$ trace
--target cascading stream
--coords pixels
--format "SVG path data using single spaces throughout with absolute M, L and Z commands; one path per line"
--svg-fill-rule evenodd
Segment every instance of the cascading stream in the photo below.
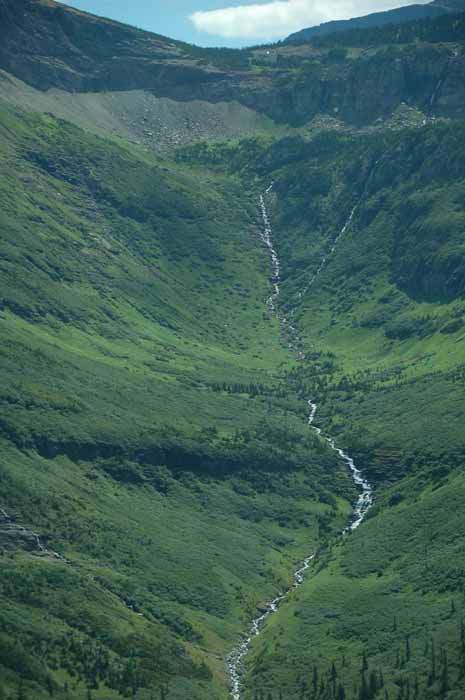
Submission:
M 241 694 L 243 663 L 250 650 L 253 638 L 259 635 L 267 618 L 274 614 L 285 599 L 304 582 L 306 572 L 318 554 L 314 552 L 305 558 L 293 575 L 292 585 L 265 605 L 264 611 L 252 621 L 247 635 L 240 645 L 234 649 L 227 660 L 232 700 L 241 700 Z M 360 492 L 349 523 L 342 533 L 343 536 L 357 529 L 363 521 L 373 502 L 373 489 L 356 466 L 353 459 L 345 451 L 338 447 L 332 437 L 324 435 L 321 428 L 314 425 L 318 405 L 309 399 L 308 403 L 309 409 L 308 424 L 348 466 L 353 480 Z M 271 262 L 273 292 L 267 301 L 267 305 L 271 312 L 275 314 L 285 332 L 295 333 L 295 329 L 288 325 L 287 318 L 279 313 L 277 303 L 280 293 L 280 264 L 278 256 L 273 244 L 272 229 L 268 214 L 264 195 L 260 195 L 260 206 L 263 222 L 263 228 L 260 232 L 260 237 L 268 251 Z M 334 253 L 338 243 L 351 223 L 357 207 L 353 208 L 344 226 L 334 240 L 329 254 L 325 256 L 316 272 L 303 292 L 304 293 L 311 287 L 326 265 L 328 257 Z M 266 196 L 272 191 L 273 183 L 265 192 Z M 291 350 L 295 347 L 292 341 L 288 343 Z
M 65 558 L 58 553 L 45 547 L 41 540 L 40 535 L 15 522 L 15 520 L 4 508 L 0 507 L 0 520 L 3 521 L 3 526 L 10 530 L 13 528 L 19 533 L 24 533 L 30 538 L 34 540 L 36 547 L 36 551 L 64 562 L 67 563 Z

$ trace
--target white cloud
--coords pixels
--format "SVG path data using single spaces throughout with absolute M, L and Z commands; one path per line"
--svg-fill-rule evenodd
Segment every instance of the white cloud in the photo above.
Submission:
M 197 11 L 190 15 L 190 19 L 198 30 L 214 35 L 229 38 L 258 39 L 269 40 L 285 36 L 306 27 L 337 19 L 347 19 L 375 12 L 393 9 L 410 3 L 400 0 L 274 0 L 263 4 L 242 5 L 209 11 Z M 413 0 L 418 3 L 424 4 L 430 0 Z

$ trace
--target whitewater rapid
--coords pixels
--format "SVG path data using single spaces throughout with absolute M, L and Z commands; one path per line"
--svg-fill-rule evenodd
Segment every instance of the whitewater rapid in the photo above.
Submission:
M 247 635 L 228 657 L 227 664 L 230 683 L 231 700 L 241 700 L 243 665 L 246 657 L 250 650 L 253 639 L 259 635 L 267 619 L 276 612 L 285 599 L 305 581 L 305 574 L 318 554 L 314 552 L 305 558 L 293 575 L 292 584 L 264 606 L 263 610 L 252 622 Z M 349 522 L 341 534 L 344 536 L 358 528 L 364 520 L 373 502 L 373 489 L 347 453 L 336 445 L 335 441 L 332 437 L 324 435 L 322 429 L 314 425 L 318 405 L 313 400 L 308 400 L 308 426 L 320 437 L 327 442 L 329 446 L 348 467 L 354 482 L 360 492 Z M 280 293 L 280 261 L 273 243 L 272 229 L 266 205 L 265 195 L 269 194 L 273 187 L 272 183 L 259 200 L 263 226 L 260 230 L 259 235 L 269 254 L 272 273 L 271 277 L 272 293 L 267 300 L 267 305 L 271 312 L 275 314 L 285 332 L 295 332 L 294 328 L 288 325 L 288 319 L 279 313 L 277 304 Z M 304 294 L 314 283 L 325 267 L 329 258 L 335 251 L 337 246 L 353 219 L 357 207 L 354 207 L 343 227 L 334 240 L 328 256 L 324 256 L 316 272 L 300 295 Z M 291 340 L 289 347 L 294 349 L 294 344 Z

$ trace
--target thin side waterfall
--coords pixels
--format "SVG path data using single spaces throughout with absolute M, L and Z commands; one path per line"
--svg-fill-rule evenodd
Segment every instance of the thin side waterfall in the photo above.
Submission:
M 373 164 L 366 178 L 363 190 L 358 201 L 349 213 L 349 215 L 341 229 L 333 240 L 329 252 L 323 255 L 319 265 L 317 269 L 308 282 L 297 294 L 297 298 L 301 299 L 315 283 L 317 279 L 326 267 L 330 259 L 335 252 L 342 238 L 348 230 L 359 207 L 366 194 L 368 188 L 377 170 L 381 159 L 377 159 Z M 272 191 L 273 183 L 266 191 L 267 194 Z
M 280 264 L 278 256 L 273 244 L 272 234 L 272 230 L 267 211 L 264 195 L 260 195 L 259 200 L 263 223 L 263 227 L 259 229 L 259 234 L 260 238 L 266 247 L 271 261 L 271 276 L 272 294 L 266 299 L 266 304 L 269 309 L 278 319 L 282 329 L 288 335 L 288 346 L 291 350 L 295 349 L 296 341 L 298 341 L 296 328 L 290 323 L 288 319 L 278 308 L 278 301 L 280 294 Z M 272 191 L 273 183 L 265 190 L 265 196 Z
M 253 620 L 247 634 L 243 640 L 232 652 L 227 659 L 227 665 L 230 684 L 230 692 L 231 700 L 241 700 L 242 681 L 244 662 L 250 650 L 253 639 L 260 634 L 267 619 L 276 612 L 285 599 L 304 582 L 306 573 L 318 554 L 314 552 L 305 558 L 293 574 L 292 584 L 264 606 L 264 611 Z M 373 502 L 373 489 L 347 453 L 337 446 L 333 438 L 323 434 L 322 429 L 314 425 L 318 405 L 310 399 L 308 405 L 309 409 L 308 424 L 348 466 L 353 480 L 360 492 L 348 524 L 341 534 L 344 536 L 358 528 L 364 520 Z M 277 317 L 284 331 L 296 332 L 288 323 L 287 318 L 279 313 L 277 303 L 280 293 L 280 262 L 273 243 L 272 230 L 267 210 L 265 196 L 271 192 L 273 185 L 272 183 L 264 195 L 260 195 L 260 206 L 263 223 L 263 227 L 260 232 L 260 237 L 268 251 L 272 273 L 271 280 L 273 291 L 267 302 L 268 309 Z M 349 217 L 333 243 L 330 253 L 324 258 L 317 271 L 303 292 L 307 291 L 325 267 L 328 257 L 333 254 L 339 241 L 352 221 L 357 207 L 353 207 Z M 294 349 L 294 344 L 291 340 L 289 347 Z
M 262 241 L 268 250 L 271 261 L 272 274 L 271 279 L 273 292 L 267 300 L 267 305 L 272 312 L 277 314 L 277 302 L 280 292 L 280 265 L 278 256 L 273 245 L 272 236 L 272 231 L 266 207 L 264 196 L 260 194 L 260 205 L 263 222 L 263 227 L 260 231 L 259 234 Z M 268 189 L 265 193 L 268 193 L 272 190 Z
M 339 243 L 351 224 L 357 209 L 357 205 L 352 209 L 348 218 L 334 240 L 328 253 L 323 256 L 318 268 L 304 288 L 297 295 L 300 299 L 308 292 L 327 265 L 329 259 L 334 253 Z

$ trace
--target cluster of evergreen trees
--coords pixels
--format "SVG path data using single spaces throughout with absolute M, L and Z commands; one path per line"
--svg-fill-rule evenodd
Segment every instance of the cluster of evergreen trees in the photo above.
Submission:
M 465 35 L 465 14 L 459 14 L 445 15 L 441 17 L 427 18 L 402 24 L 392 24 L 380 27 L 373 27 L 369 29 L 354 29 L 330 35 L 312 38 L 312 44 L 322 48 L 339 46 L 353 46 L 364 47 L 368 46 L 401 45 L 409 44 L 414 41 L 429 43 L 450 42 L 463 42 Z
M 423 651 L 418 654 L 416 659 L 409 635 L 405 636 L 395 654 L 394 667 L 384 670 L 371 666 L 367 653 L 363 652 L 357 681 L 353 681 L 344 656 L 339 667 L 333 662 L 322 670 L 316 662 L 312 665 L 310 674 L 301 679 L 299 689 L 300 700 L 447 700 L 450 691 L 463 687 L 465 680 L 465 624 L 461 620 L 457 643 L 446 642 L 433 636 L 426 640 Z M 276 691 L 270 690 L 255 689 L 252 700 L 286 700 L 286 691 L 281 689 Z M 456 614 L 455 602 L 451 602 L 451 617 Z
M 217 382 L 210 385 L 214 392 L 225 392 L 231 394 L 247 394 L 251 396 L 266 395 L 272 393 L 270 388 L 258 383 L 242 384 L 237 382 L 233 383 L 226 382 Z

